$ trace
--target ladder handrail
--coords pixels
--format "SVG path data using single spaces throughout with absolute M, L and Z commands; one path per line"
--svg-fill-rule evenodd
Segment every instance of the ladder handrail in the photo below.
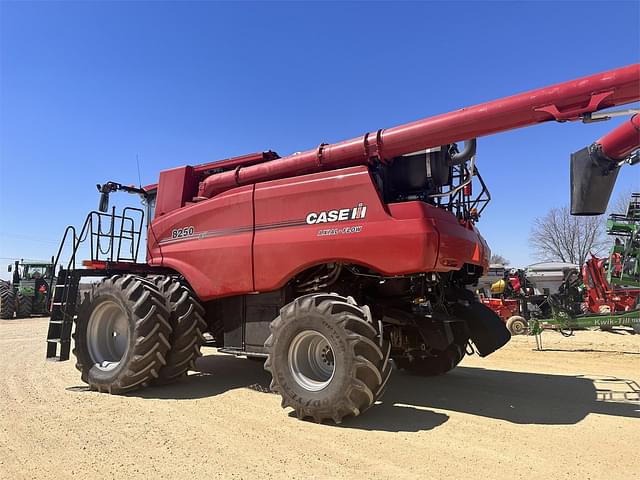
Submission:
M 73 225 L 66 226 L 57 254 L 54 258 L 51 280 L 55 276 L 55 272 L 60 260 L 62 253 L 70 235 L 72 240 L 72 249 L 70 259 L 66 266 L 67 270 L 76 270 L 76 256 L 78 248 L 88 237 L 90 241 L 90 252 L 92 261 L 100 260 L 101 255 L 109 256 L 109 261 L 113 262 L 116 253 L 115 261 L 137 261 L 144 222 L 144 210 L 134 207 L 125 207 L 121 214 L 117 215 L 114 206 L 110 214 L 94 211 L 89 212 L 79 234 Z M 132 242 L 129 248 L 130 257 L 121 257 L 122 239 Z M 102 251 L 100 239 L 108 237 L 108 250 Z M 109 218 L 110 222 L 108 230 L 103 231 L 103 217 Z M 117 250 L 114 244 L 116 240 L 116 221 L 120 222 L 117 238 Z M 133 212 L 140 213 L 137 223 Z M 139 228 L 135 228 L 138 221 Z

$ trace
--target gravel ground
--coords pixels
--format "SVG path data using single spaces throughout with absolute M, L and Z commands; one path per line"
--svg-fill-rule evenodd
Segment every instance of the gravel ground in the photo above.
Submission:
M 535 351 L 534 337 L 517 337 L 497 353 L 485 359 L 468 356 L 456 370 L 442 377 L 425 379 L 395 371 L 382 401 L 363 416 L 338 425 L 301 422 L 280 408 L 279 397 L 268 392 L 269 378 L 260 363 L 217 353 L 206 347 L 197 367 L 186 380 L 170 387 L 150 388 L 124 396 L 111 396 L 86 390 L 72 362 L 49 363 L 44 360 L 47 319 L 0 321 L 0 478 L 154 478 L 448 478 L 578 478 L 587 479 L 638 478 L 638 451 L 640 440 L 640 336 L 588 331 L 567 339 L 553 332 L 544 332 L 545 351 Z

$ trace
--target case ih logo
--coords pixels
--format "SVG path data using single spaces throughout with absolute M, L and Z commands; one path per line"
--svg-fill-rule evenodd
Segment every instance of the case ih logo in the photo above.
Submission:
M 310 212 L 306 217 L 306 224 L 315 224 L 335 222 L 353 220 L 365 218 L 367 207 L 361 202 L 356 207 L 337 210 L 332 210 L 316 212 Z

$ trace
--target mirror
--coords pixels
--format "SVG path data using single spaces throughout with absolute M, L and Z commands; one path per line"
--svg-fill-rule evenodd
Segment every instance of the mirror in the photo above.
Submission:
M 10 263 L 8 266 L 8 270 L 6 271 L 11 272 L 12 270 L 12 266 Z
M 107 192 L 102 192 L 100 198 L 99 207 L 99 211 L 102 212 L 107 212 L 109 205 L 109 193 Z
M 571 154 L 571 215 L 599 215 L 605 212 L 620 168 L 611 169 L 611 161 L 595 154 L 588 147 Z

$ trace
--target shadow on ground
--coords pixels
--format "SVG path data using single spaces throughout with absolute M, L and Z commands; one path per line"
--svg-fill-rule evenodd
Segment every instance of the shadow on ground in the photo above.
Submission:
M 597 353 L 608 353 L 630 355 L 640 355 L 640 352 L 627 351 L 613 350 L 607 350 L 587 348 L 543 348 L 539 350 L 542 352 L 566 352 Z
M 496 370 L 471 367 L 458 367 L 447 375 L 427 378 L 410 375 L 400 371 L 394 371 L 381 401 L 360 417 L 346 420 L 341 427 L 371 430 L 398 431 L 417 431 L 435 428 L 448 420 L 448 415 L 433 410 L 451 411 L 497 419 L 519 424 L 566 425 L 577 423 L 592 413 L 640 419 L 640 405 L 637 400 L 640 390 L 634 381 L 609 377 L 597 380 L 597 389 L 594 380 L 580 376 L 539 374 Z M 148 388 L 133 392 L 127 395 L 144 398 L 167 399 L 189 399 L 211 397 L 236 388 L 249 388 L 269 395 L 270 374 L 263 370 L 262 363 L 225 355 L 209 355 L 199 359 L 197 365 L 199 372 L 192 374 L 183 381 L 172 385 Z

